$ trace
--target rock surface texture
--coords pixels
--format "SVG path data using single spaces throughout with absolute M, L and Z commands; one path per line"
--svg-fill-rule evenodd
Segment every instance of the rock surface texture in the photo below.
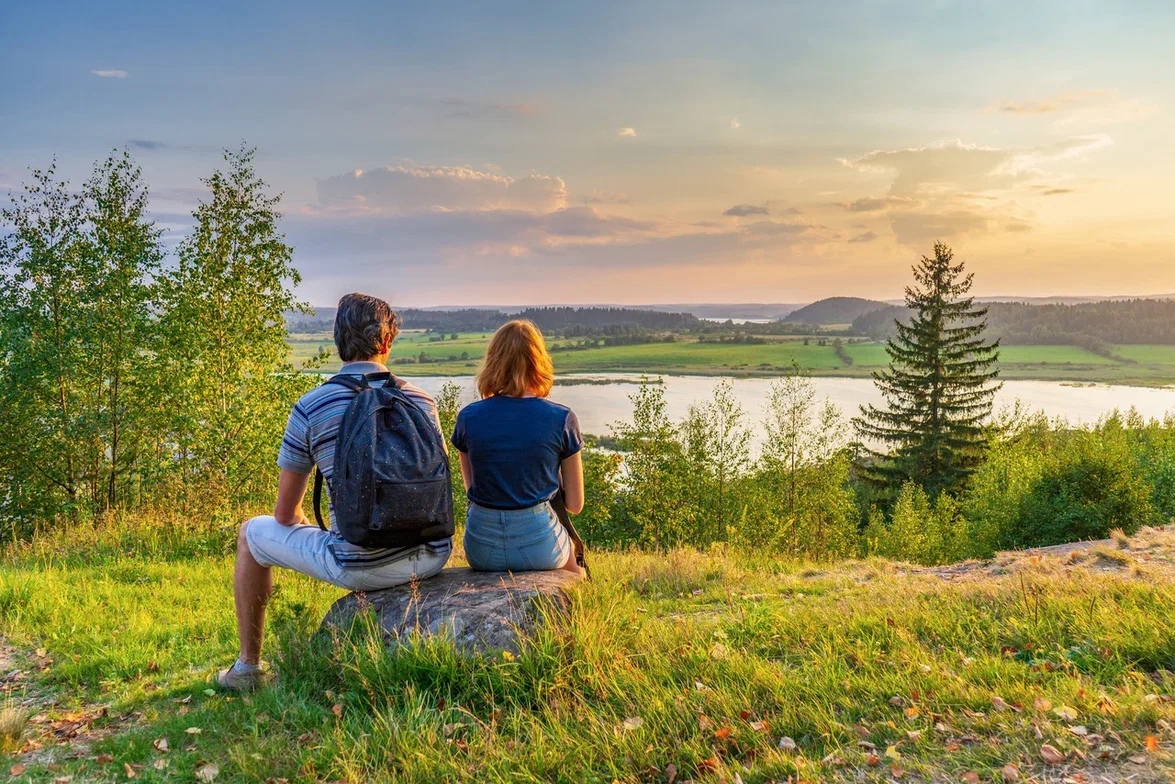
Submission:
M 580 581 L 579 576 L 563 570 L 535 572 L 478 572 L 465 568 L 449 568 L 434 577 L 418 583 L 363 594 L 352 593 L 336 601 L 325 617 L 321 627 L 346 630 L 360 613 L 373 611 L 390 647 L 415 631 L 427 636 L 449 635 L 461 651 L 468 653 L 518 652 L 520 637 L 533 632 L 546 613 L 560 613 L 567 609 L 569 600 L 566 589 Z

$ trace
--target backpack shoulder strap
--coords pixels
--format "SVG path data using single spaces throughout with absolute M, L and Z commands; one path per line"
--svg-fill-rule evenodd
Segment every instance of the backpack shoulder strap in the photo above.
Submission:
M 370 376 L 347 374 L 336 374 L 325 381 L 324 384 L 335 384 L 344 387 L 353 391 L 358 392 L 369 387 L 368 380 Z
M 321 510 L 321 502 L 324 479 L 322 472 L 316 468 L 315 473 L 313 492 L 313 510 L 316 522 L 321 530 L 326 531 L 327 529 L 323 521 Z

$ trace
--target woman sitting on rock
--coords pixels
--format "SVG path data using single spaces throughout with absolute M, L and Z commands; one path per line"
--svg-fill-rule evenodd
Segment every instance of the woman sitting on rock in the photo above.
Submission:
M 530 321 L 516 320 L 502 326 L 491 339 L 477 383 L 481 399 L 459 411 L 451 443 L 459 450 L 461 468 L 469 502 L 464 539 L 465 555 L 472 569 L 487 571 L 528 571 L 562 569 L 579 573 L 572 540 L 550 504 L 562 488 L 566 510 L 573 515 L 582 511 L 584 500 L 581 454 L 583 442 L 576 415 L 567 407 L 547 400 L 554 379 L 552 362 L 539 329 Z

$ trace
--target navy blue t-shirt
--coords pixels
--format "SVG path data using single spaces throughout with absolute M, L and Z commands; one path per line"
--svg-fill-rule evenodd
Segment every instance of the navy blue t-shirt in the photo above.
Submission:
M 582 450 L 583 440 L 576 415 L 567 407 L 542 398 L 494 396 L 469 404 L 459 412 L 452 437 L 453 446 L 468 456 L 472 466 L 473 480 L 467 494 L 470 501 L 482 507 L 500 510 L 526 509 L 550 500 L 558 491 L 560 462 Z

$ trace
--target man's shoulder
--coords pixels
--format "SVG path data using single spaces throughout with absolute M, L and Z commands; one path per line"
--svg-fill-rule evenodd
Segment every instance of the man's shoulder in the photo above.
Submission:
M 335 384 L 329 384 L 324 382 L 304 393 L 295 404 L 295 410 L 299 410 L 304 414 L 308 414 L 316 408 L 327 402 L 344 398 L 351 394 L 345 387 Z
M 414 384 L 401 378 L 398 387 L 401 392 L 414 402 L 428 410 L 432 411 L 436 409 L 436 404 L 434 399 L 430 394 Z

